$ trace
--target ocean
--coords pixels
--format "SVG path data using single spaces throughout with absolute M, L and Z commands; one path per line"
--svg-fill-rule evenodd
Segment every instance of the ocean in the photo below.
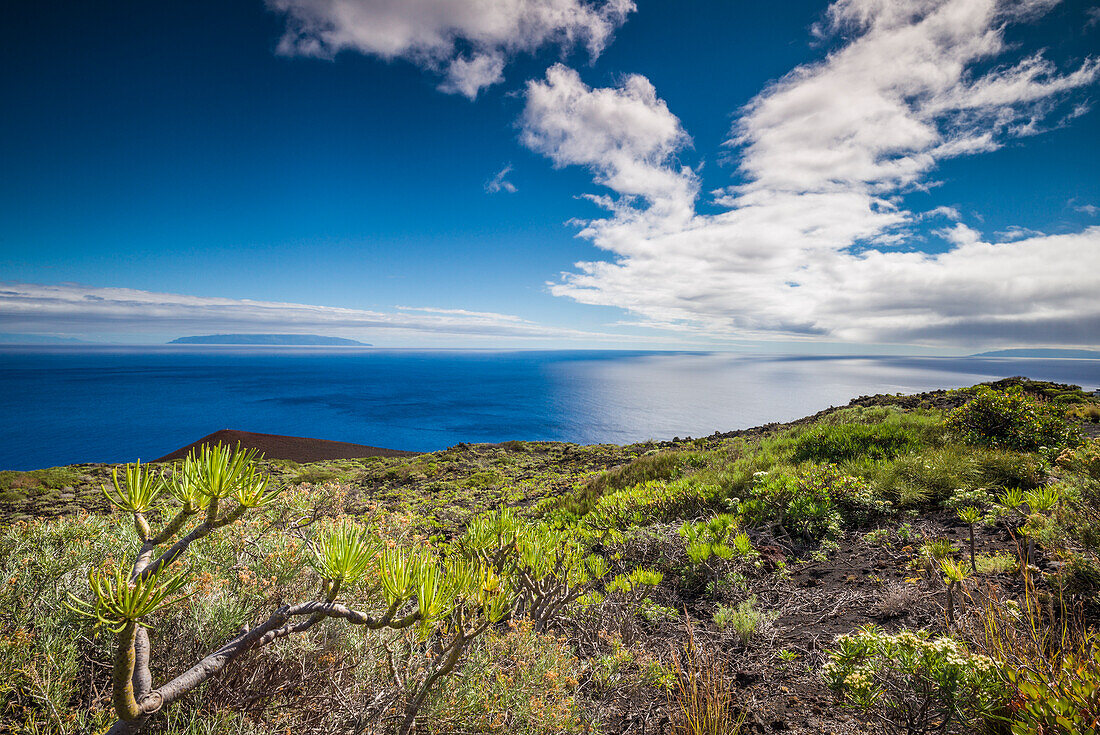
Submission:
M 913 357 L 827 357 L 685 352 L 563 351 L 436 351 L 333 348 L 133 347 L 0 347 L 0 469 L 30 469 L 82 462 L 115 462 L 157 458 L 219 429 L 303 436 L 407 450 L 433 451 L 462 442 L 495 442 L 513 439 L 611 443 L 696 436 L 798 418 L 862 395 L 953 388 L 1013 375 L 1078 384 L 1090 390 L 1100 387 L 1100 360 Z

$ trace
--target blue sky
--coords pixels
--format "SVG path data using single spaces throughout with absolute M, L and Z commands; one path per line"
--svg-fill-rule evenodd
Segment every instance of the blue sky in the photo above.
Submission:
M 819 351 L 958 351 L 1011 346 L 1097 346 L 1100 318 L 1095 273 L 1100 272 L 1100 113 L 1096 112 L 1100 10 L 1089 2 L 962 0 L 841 0 L 837 3 L 701 2 L 510 0 L 487 4 L 461 0 L 275 0 L 265 3 L 33 3 L 11 12 L 2 32 L 4 116 L 0 117 L 0 332 L 62 335 L 96 341 L 157 342 L 185 334 L 235 331 L 332 333 L 388 346 L 549 346 L 765 348 Z

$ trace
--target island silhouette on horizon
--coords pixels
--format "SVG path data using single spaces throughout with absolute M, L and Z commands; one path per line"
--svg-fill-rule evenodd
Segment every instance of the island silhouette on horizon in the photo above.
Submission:
M 269 346 L 372 346 L 368 343 L 363 343 L 352 339 L 308 334 L 214 334 L 216 335 L 186 336 L 172 340 L 167 344 L 208 345 L 246 345 Z

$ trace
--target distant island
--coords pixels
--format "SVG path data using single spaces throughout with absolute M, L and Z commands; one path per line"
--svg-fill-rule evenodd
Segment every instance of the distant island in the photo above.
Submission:
M 9 333 L 0 333 L 0 344 L 11 345 L 62 345 L 93 344 L 93 343 L 74 338 L 60 337 L 51 335 L 31 334 Z
M 194 336 L 181 337 L 170 341 L 168 344 L 208 345 L 245 345 L 268 346 L 371 346 L 370 344 L 344 338 L 304 334 L 215 334 L 217 335 Z
M 1011 349 L 985 352 L 972 355 L 974 357 L 998 357 L 1021 358 L 1066 358 L 1089 359 L 1100 359 L 1100 351 L 1092 350 L 1068 349 Z

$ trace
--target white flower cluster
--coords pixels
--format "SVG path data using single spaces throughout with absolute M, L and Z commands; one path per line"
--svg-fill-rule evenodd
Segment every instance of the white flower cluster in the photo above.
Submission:
M 906 630 L 892 636 L 875 627 L 869 626 L 854 634 L 846 634 L 837 638 L 837 649 L 833 651 L 821 672 L 829 685 L 836 689 L 865 690 L 871 687 L 876 675 L 886 675 L 881 669 L 900 667 L 912 674 L 921 670 L 945 686 L 955 682 L 965 682 L 977 684 L 993 672 L 995 665 L 990 657 L 969 652 L 963 644 L 952 638 L 943 636 L 932 639 L 923 631 L 917 632 Z

